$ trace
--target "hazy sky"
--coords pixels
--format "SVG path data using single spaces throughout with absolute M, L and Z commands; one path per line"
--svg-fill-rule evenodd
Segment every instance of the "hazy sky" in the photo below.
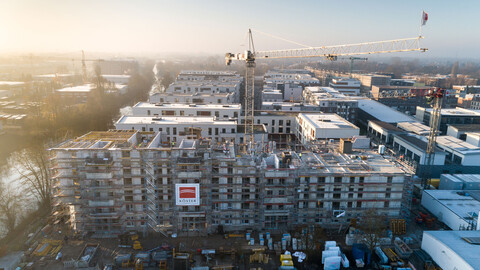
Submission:
M 241 1 L 213 0 L 180 1 L 142 0 L 128 1 L 114 0 L 0 0 L 0 52 L 69 52 L 81 50 L 100 52 L 158 53 L 169 52 L 194 53 L 210 53 L 241 52 L 247 29 L 252 28 L 304 44 L 312 46 L 330 45 L 413 37 L 419 34 L 420 17 L 422 9 L 429 13 L 429 20 L 423 31 L 424 36 L 423 47 L 429 47 L 429 56 L 462 57 L 480 57 L 480 41 L 478 15 L 480 4 L 479 0 L 445 1 L 425 1 L 417 0 L 387 1 L 383 0 L 327 1 L 314 0 L 310 1 L 281 1 L 245 0 Z M 257 50 L 265 50 L 300 47 L 258 33 L 253 33 Z

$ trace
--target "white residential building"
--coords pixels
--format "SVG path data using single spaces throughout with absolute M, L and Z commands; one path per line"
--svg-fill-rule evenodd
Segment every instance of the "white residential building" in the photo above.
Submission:
M 162 116 L 214 116 L 218 120 L 222 120 L 237 119 L 241 112 L 241 104 L 227 104 L 223 105 L 217 104 L 202 104 L 162 103 L 155 103 L 139 102 L 132 107 L 132 116 L 156 116 L 154 117 Z
M 300 113 L 297 118 L 297 137 L 302 143 L 306 143 L 312 141 L 320 139 L 332 139 L 349 138 L 359 135 L 360 129 L 336 114 L 308 114 Z
M 193 139 L 208 138 L 216 142 L 235 142 L 237 138 L 237 121 L 215 120 L 215 117 L 185 116 L 163 116 L 159 117 L 137 116 L 122 116 L 115 124 L 116 130 L 133 130 L 157 132 L 161 134 L 161 138 L 163 142 L 179 142 L 184 139 Z
M 193 93 L 189 94 L 185 94 L 175 93 L 176 94 L 168 93 L 155 93 L 149 97 L 149 103 L 175 103 L 198 104 L 232 104 L 236 103 L 237 97 L 236 93 L 225 93 L 207 94 Z
M 329 86 L 341 93 L 347 95 L 355 96 L 359 95 L 360 91 L 361 85 L 360 81 L 358 79 L 350 78 L 335 78 L 329 84 Z

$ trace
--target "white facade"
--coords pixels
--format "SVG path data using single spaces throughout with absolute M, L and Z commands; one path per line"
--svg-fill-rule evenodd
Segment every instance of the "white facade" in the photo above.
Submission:
M 177 93 L 173 94 L 161 93 L 155 93 L 149 97 L 149 103 L 175 103 L 198 104 L 230 104 L 239 103 L 235 101 L 237 96 L 235 93 L 205 94 L 201 94 L 197 93 L 189 94 L 181 94 Z
M 465 237 L 480 237 L 480 231 L 425 231 L 423 234 L 421 248 L 428 253 L 437 264 L 444 270 L 478 270 L 480 265 L 480 245 L 471 244 L 462 239 Z
M 227 93 L 239 93 L 240 87 L 240 82 L 230 82 L 208 81 L 177 81 L 172 84 L 166 89 L 166 93 L 184 93 L 182 94 L 191 93 L 202 93 L 206 94 Z
M 339 79 L 332 79 L 332 82 L 329 83 L 329 86 L 341 93 L 346 95 L 350 95 L 357 96 L 360 92 L 361 84 L 359 80 L 351 78 L 341 78 Z
M 350 138 L 354 136 L 358 136 L 360 129 L 336 114 L 306 114 L 300 113 L 297 118 L 297 136 L 302 143 L 313 141 L 319 139 L 331 139 Z
M 426 156 L 427 140 L 424 136 L 419 136 L 403 134 L 395 134 L 393 142 L 393 150 L 398 154 L 403 155 L 405 159 L 409 159 L 414 161 L 421 165 L 426 165 Z M 434 158 L 432 165 L 444 165 L 445 163 L 446 153 L 441 151 L 436 147 Z
M 466 218 L 476 216 L 480 210 L 480 202 L 460 190 L 424 190 L 422 196 L 421 205 L 430 212 L 440 221 L 446 224 L 451 230 L 460 230 L 465 229 L 469 226 L 470 222 L 475 229 L 477 222 L 477 217 L 474 217 L 471 221 Z
M 262 102 L 283 102 L 283 95 L 281 91 L 279 90 L 273 90 L 267 89 L 262 91 Z
M 480 147 L 480 132 L 468 132 L 470 133 L 466 133 L 466 142 L 470 144 L 475 146 Z
M 302 101 L 303 87 L 297 84 L 291 84 L 289 83 L 284 85 L 284 92 L 283 99 L 287 101 L 295 102 Z
M 175 104 L 159 103 L 155 104 L 143 102 L 140 102 L 132 107 L 132 115 L 135 116 L 206 116 L 213 116 L 217 119 L 220 120 L 237 119 L 241 112 L 241 104 L 228 104 L 224 105 L 214 104 L 207 104 L 203 105 L 197 104 Z
M 448 163 L 461 165 L 466 166 L 480 166 L 480 147 L 473 145 L 461 140 L 454 137 L 448 136 L 438 136 L 436 140 L 437 146 L 447 152 L 446 162 Z
M 122 116 L 115 124 L 116 130 L 133 130 L 159 132 L 161 135 L 162 141 L 175 142 L 179 142 L 184 139 L 192 139 L 209 138 L 213 141 L 222 142 L 228 141 L 235 142 L 237 135 L 237 121 L 229 121 L 215 120 L 214 117 L 189 117 L 185 116 L 181 117 L 170 116 L 154 117 L 130 116 Z
M 118 84 L 128 84 L 130 77 L 130 75 L 102 75 L 102 77 L 106 79 L 108 81 Z
M 281 112 L 320 112 L 321 108 L 318 106 L 311 104 L 302 103 L 282 102 L 263 102 L 262 105 L 262 111 Z
M 267 132 L 271 134 L 279 133 L 282 134 L 294 134 L 296 129 L 296 115 L 278 115 L 274 114 L 262 113 L 263 114 L 254 116 L 254 124 L 263 124 L 265 127 Z

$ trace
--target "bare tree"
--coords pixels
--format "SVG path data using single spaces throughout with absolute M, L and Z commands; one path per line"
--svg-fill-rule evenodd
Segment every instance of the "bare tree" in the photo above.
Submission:
M 38 145 L 32 146 L 20 152 L 17 156 L 15 161 L 18 165 L 17 170 L 21 176 L 19 180 L 24 187 L 26 187 L 27 191 L 37 198 L 41 206 L 50 207 L 52 196 L 52 186 L 53 182 L 50 178 L 49 167 L 49 162 L 46 150 L 42 144 Z
M 21 206 L 21 193 L 15 188 L 13 188 L 11 184 L 7 184 L 0 180 L 0 223 L 7 229 L 8 233 L 12 232 L 14 230 L 21 212 L 20 210 Z
M 370 251 L 373 251 L 375 247 L 379 244 L 380 238 L 384 237 L 387 229 L 387 222 L 386 217 L 379 215 L 375 209 L 368 209 L 362 217 L 358 227 L 363 233 L 363 243 L 367 246 Z

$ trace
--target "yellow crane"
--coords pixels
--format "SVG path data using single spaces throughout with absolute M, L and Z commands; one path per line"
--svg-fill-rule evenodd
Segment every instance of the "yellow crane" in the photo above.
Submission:
M 398 39 L 392 40 L 340 45 L 300 48 L 300 49 L 277 50 L 263 51 L 256 51 L 254 45 L 251 28 L 248 32 L 249 48 L 242 53 L 226 53 L 225 57 L 226 65 L 230 65 L 233 60 L 244 61 L 246 69 L 245 74 L 245 102 L 244 106 L 245 122 L 245 149 L 249 149 L 254 152 L 254 136 L 253 132 L 254 122 L 254 85 L 255 63 L 256 59 L 299 58 L 323 57 L 329 60 L 335 60 L 340 56 L 346 56 L 363 55 L 387 53 L 400 52 L 419 51 L 424 52 L 429 49 L 420 47 L 420 40 L 423 39 L 423 35 L 413 38 Z

